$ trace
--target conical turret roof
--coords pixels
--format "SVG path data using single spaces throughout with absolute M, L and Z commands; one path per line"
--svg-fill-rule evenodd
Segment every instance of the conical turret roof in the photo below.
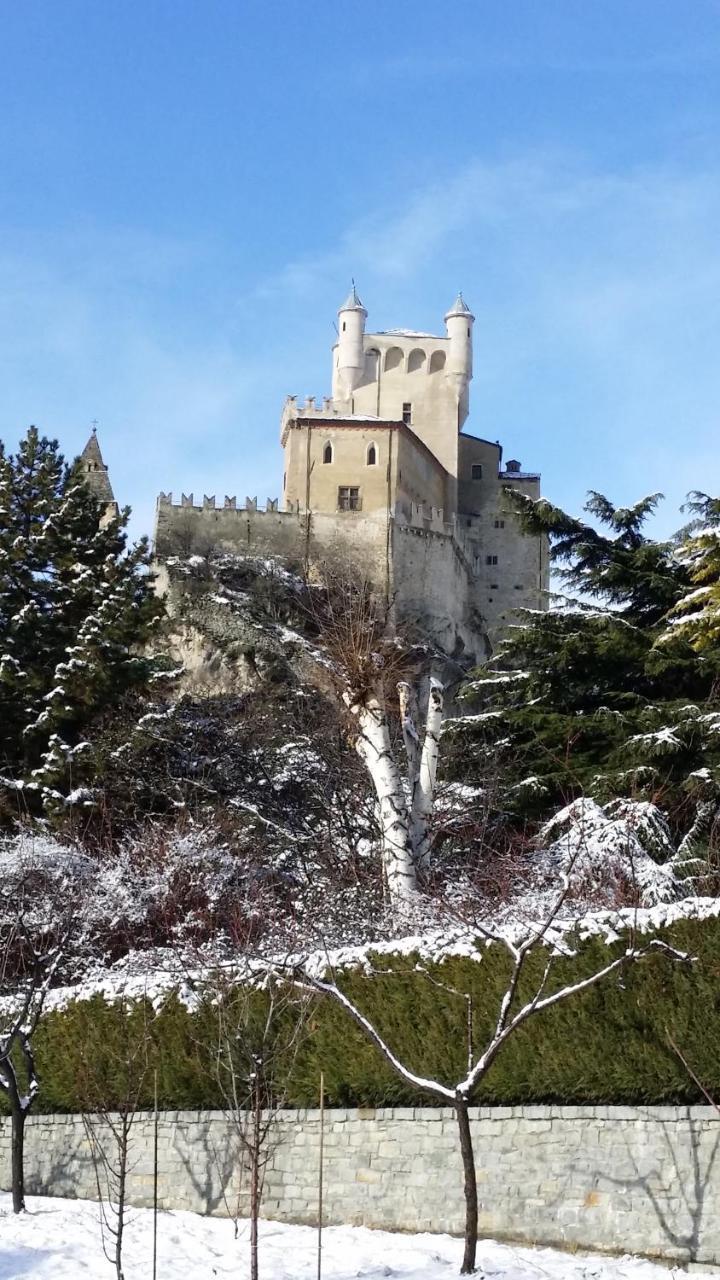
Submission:
M 352 287 L 347 299 L 339 309 L 339 311 L 358 310 L 362 311 L 367 314 L 366 310 L 358 294 L 353 279 Z
M 81 455 L 85 482 L 99 501 L 105 503 L 111 503 L 115 501 L 107 467 L 104 463 L 95 427 L 93 427 L 92 433 Z
M 473 315 L 470 308 L 464 299 L 460 290 L 453 305 L 444 317 L 446 321 L 450 317 L 458 315 L 467 316 L 474 319 Z

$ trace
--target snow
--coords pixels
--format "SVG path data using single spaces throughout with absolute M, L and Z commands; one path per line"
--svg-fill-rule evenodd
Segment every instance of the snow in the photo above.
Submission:
M 116 1268 L 102 1255 L 98 1205 L 88 1201 L 28 1197 L 26 1215 L 12 1215 L 9 1195 L 0 1196 L 0 1280 L 75 1280 L 84 1275 L 96 1280 L 113 1280 Z M 394 1277 L 398 1280 L 446 1280 L 459 1274 L 463 1242 L 447 1235 L 390 1233 L 361 1227 L 325 1227 L 322 1234 L 322 1274 L 325 1280 Z M 231 1219 L 204 1217 L 187 1212 L 164 1212 L 158 1215 L 158 1276 L 165 1280 L 211 1280 L 226 1277 L 241 1280 L 249 1275 L 249 1222 L 240 1219 L 237 1240 Z M 667 1268 L 641 1258 L 562 1253 L 556 1249 L 516 1246 L 483 1239 L 478 1244 L 478 1274 L 508 1280 L 668 1280 Z M 259 1268 L 263 1280 L 309 1280 L 317 1275 L 317 1229 L 263 1220 L 260 1225 Z M 124 1244 L 124 1270 L 128 1280 L 152 1274 L 152 1211 L 131 1209 Z
M 444 340 L 437 335 L 424 331 L 420 331 L 404 328 L 395 328 L 379 331 L 377 336 L 404 336 L 414 338 L 429 338 L 437 340 Z
M 644 907 L 678 898 L 678 885 L 672 863 L 674 850 L 664 816 L 652 803 L 618 798 L 603 807 L 590 798 L 579 798 L 558 812 L 540 831 L 540 840 L 556 837 L 546 850 L 546 855 L 559 859 L 561 866 L 570 868 L 573 880 L 598 885 L 625 881 L 635 884 Z M 652 855 L 668 860 L 659 864 Z

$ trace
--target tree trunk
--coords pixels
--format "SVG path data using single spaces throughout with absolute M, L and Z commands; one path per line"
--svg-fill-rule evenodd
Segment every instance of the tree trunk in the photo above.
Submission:
M 21 1106 L 12 1105 L 11 1132 L 11 1172 L 13 1212 L 17 1214 L 25 1211 L 24 1170 L 24 1141 L 26 1113 Z
M 464 1178 L 465 1218 L 464 1252 L 461 1270 L 461 1275 L 474 1274 L 475 1266 L 478 1232 L 478 1207 L 477 1184 L 472 1139 L 467 1102 L 465 1098 L 458 1096 L 455 1103 L 455 1108 L 458 1125 Z
M 261 1137 L 260 1133 L 261 1119 L 261 1099 L 259 1087 L 259 1080 L 256 1074 L 253 1104 L 250 1183 L 250 1249 L 251 1255 L 250 1280 L 258 1280 L 259 1271 L 258 1266 L 258 1225 L 260 1209 L 260 1179 Z
M 393 754 L 388 720 L 382 708 L 375 698 L 370 698 L 366 704 L 353 708 L 358 718 L 359 734 L 357 749 L 370 774 L 376 793 L 382 837 L 383 859 L 391 904 L 394 910 L 401 914 L 415 901 L 417 893 L 417 876 L 410 835 L 408 810 L 402 778 Z
M 436 784 L 440 738 L 442 728 L 444 701 L 442 684 L 433 678 L 430 683 L 425 731 L 417 786 L 413 794 L 412 807 L 413 847 L 416 864 L 420 869 L 426 869 L 429 861 L 430 847 L 430 828 L 436 802 Z
M 124 1280 L 124 1275 L 122 1267 L 122 1256 L 125 1214 L 125 1204 L 129 1138 L 129 1125 L 127 1116 L 123 1116 L 121 1122 L 120 1139 L 118 1145 L 118 1154 L 119 1158 L 117 1192 L 118 1196 L 117 1211 L 117 1228 L 115 1246 L 115 1263 L 117 1280 Z

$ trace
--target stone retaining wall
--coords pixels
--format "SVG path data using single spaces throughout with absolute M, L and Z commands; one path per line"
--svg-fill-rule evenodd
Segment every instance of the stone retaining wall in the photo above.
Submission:
M 480 1194 L 480 1233 L 526 1241 L 651 1254 L 676 1259 L 720 1263 L 720 1158 L 720 1120 L 710 1107 L 536 1107 L 473 1109 L 472 1116 Z M 381 1110 L 328 1110 L 325 1115 L 325 1220 L 409 1230 L 463 1231 L 462 1181 L 453 1112 L 447 1109 L 390 1108 Z M 241 1170 L 237 1134 L 223 1113 L 164 1112 L 159 1125 L 159 1193 L 161 1206 L 221 1214 L 247 1211 L 247 1178 Z M 318 1111 L 280 1112 L 266 1174 L 263 1213 L 270 1218 L 313 1223 L 316 1219 L 320 1123 Z M 80 1116 L 32 1116 L 27 1125 L 27 1191 L 94 1199 L 96 1192 L 89 1142 Z M 153 1117 L 141 1114 L 134 1124 L 128 1197 L 136 1206 L 151 1203 L 153 1174 Z M 9 1125 L 0 1124 L 0 1184 L 9 1187 Z

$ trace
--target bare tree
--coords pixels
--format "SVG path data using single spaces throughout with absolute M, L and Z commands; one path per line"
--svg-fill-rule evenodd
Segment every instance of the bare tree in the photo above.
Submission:
M 622 953 L 577 982 L 552 984 L 556 963 L 561 954 L 567 955 L 570 946 L 560 947 L 553 927 L 570 888 L 570 873 L 566 874 L 555 901 L 538 924 L 499 928 L 476 921 L 468 938 L 480 936 L 484 945 L 493 944 L 506 950 L 510 964 L 507 984 L 499 1004 L 493 1030 L 480 1048 L 473 1043 L 472 1018 L 468 1018 L 467 1066 L 461 1078 L 449 1082 L 421 1076 L 399 1058 L 375 1024 L 343 990 L 342 978 L 334 973 L 328 958 L 319 967 L 310 958 L 294 967 L 294 980 L 301 989 L 317 993 L 341 1006 L 404 1083 L 454 1108 L 463 1170 L 465 1206 L 465 1239 L 461 1275 L 474 1273 L 478 1233 L 478 1192 L 469 1111 L 470 1099 L 509 1039 L 530 1019 L 578 995 L 658 950 L 680 961 L 688 958 L 657 939 L 640 944 L 632 931 Z M 542 954 L 541 974 L 534 982 L 529 960 L 538 953 Z M 454 992 L 464 997 L 470 1010 L 470 993 Z
M 258 1227 L 265 1172 L 278 1141 L 277 1114 L 286 1104 L 295 1059 L 307 1030 L 308 1011 L 313 997 L 271 977 L 259 990 L 255 983 L 241 983 L 216 970 L 203 979 L 204 993 L 211 998 L 216 1017 L 214 1046 L 203 1045 L 203 1052 L 213 1051 L 215 1077 L 222 1099 L 224 1112 L 232 1124 L 249 1176 L 250 1240 L 250 1280 L 259 1280 Z
M 80 952 L 83 934 L 83 919 L 79 893 L 87 877 L 88 860 L 44 838 L 35 840 L 23 835 L 4 842 L 0 849 L 0 1086 L 8 1102 L 11 1118 L 11 1172 L 13 1209 L 16 1214 L 25 1210 L 24 1169 L 25 1123 L 41 1089 L 33 1043 L 51 988 L 61 970 L 67 972 L 76 949 Z
M 127 1221 L 127 1180 L 132 1167 L 132 1131 L 143 1102 L 154 1061 L 150 1008 L 147 1000 L 129 1002 L 123 997 L 118 1000 L 112 1027 L 108 1026 L 102 1044 L 88 1045 L 86 1041 L 68 1046 L 74 1065 L 77 1095 L 83 1107 L 83 1122 L 90 1146 L 95 1173 L 104 1254 L 115 1267 L 117 1280 L 124 1280 L 123 1263 L 124 1234 Z

